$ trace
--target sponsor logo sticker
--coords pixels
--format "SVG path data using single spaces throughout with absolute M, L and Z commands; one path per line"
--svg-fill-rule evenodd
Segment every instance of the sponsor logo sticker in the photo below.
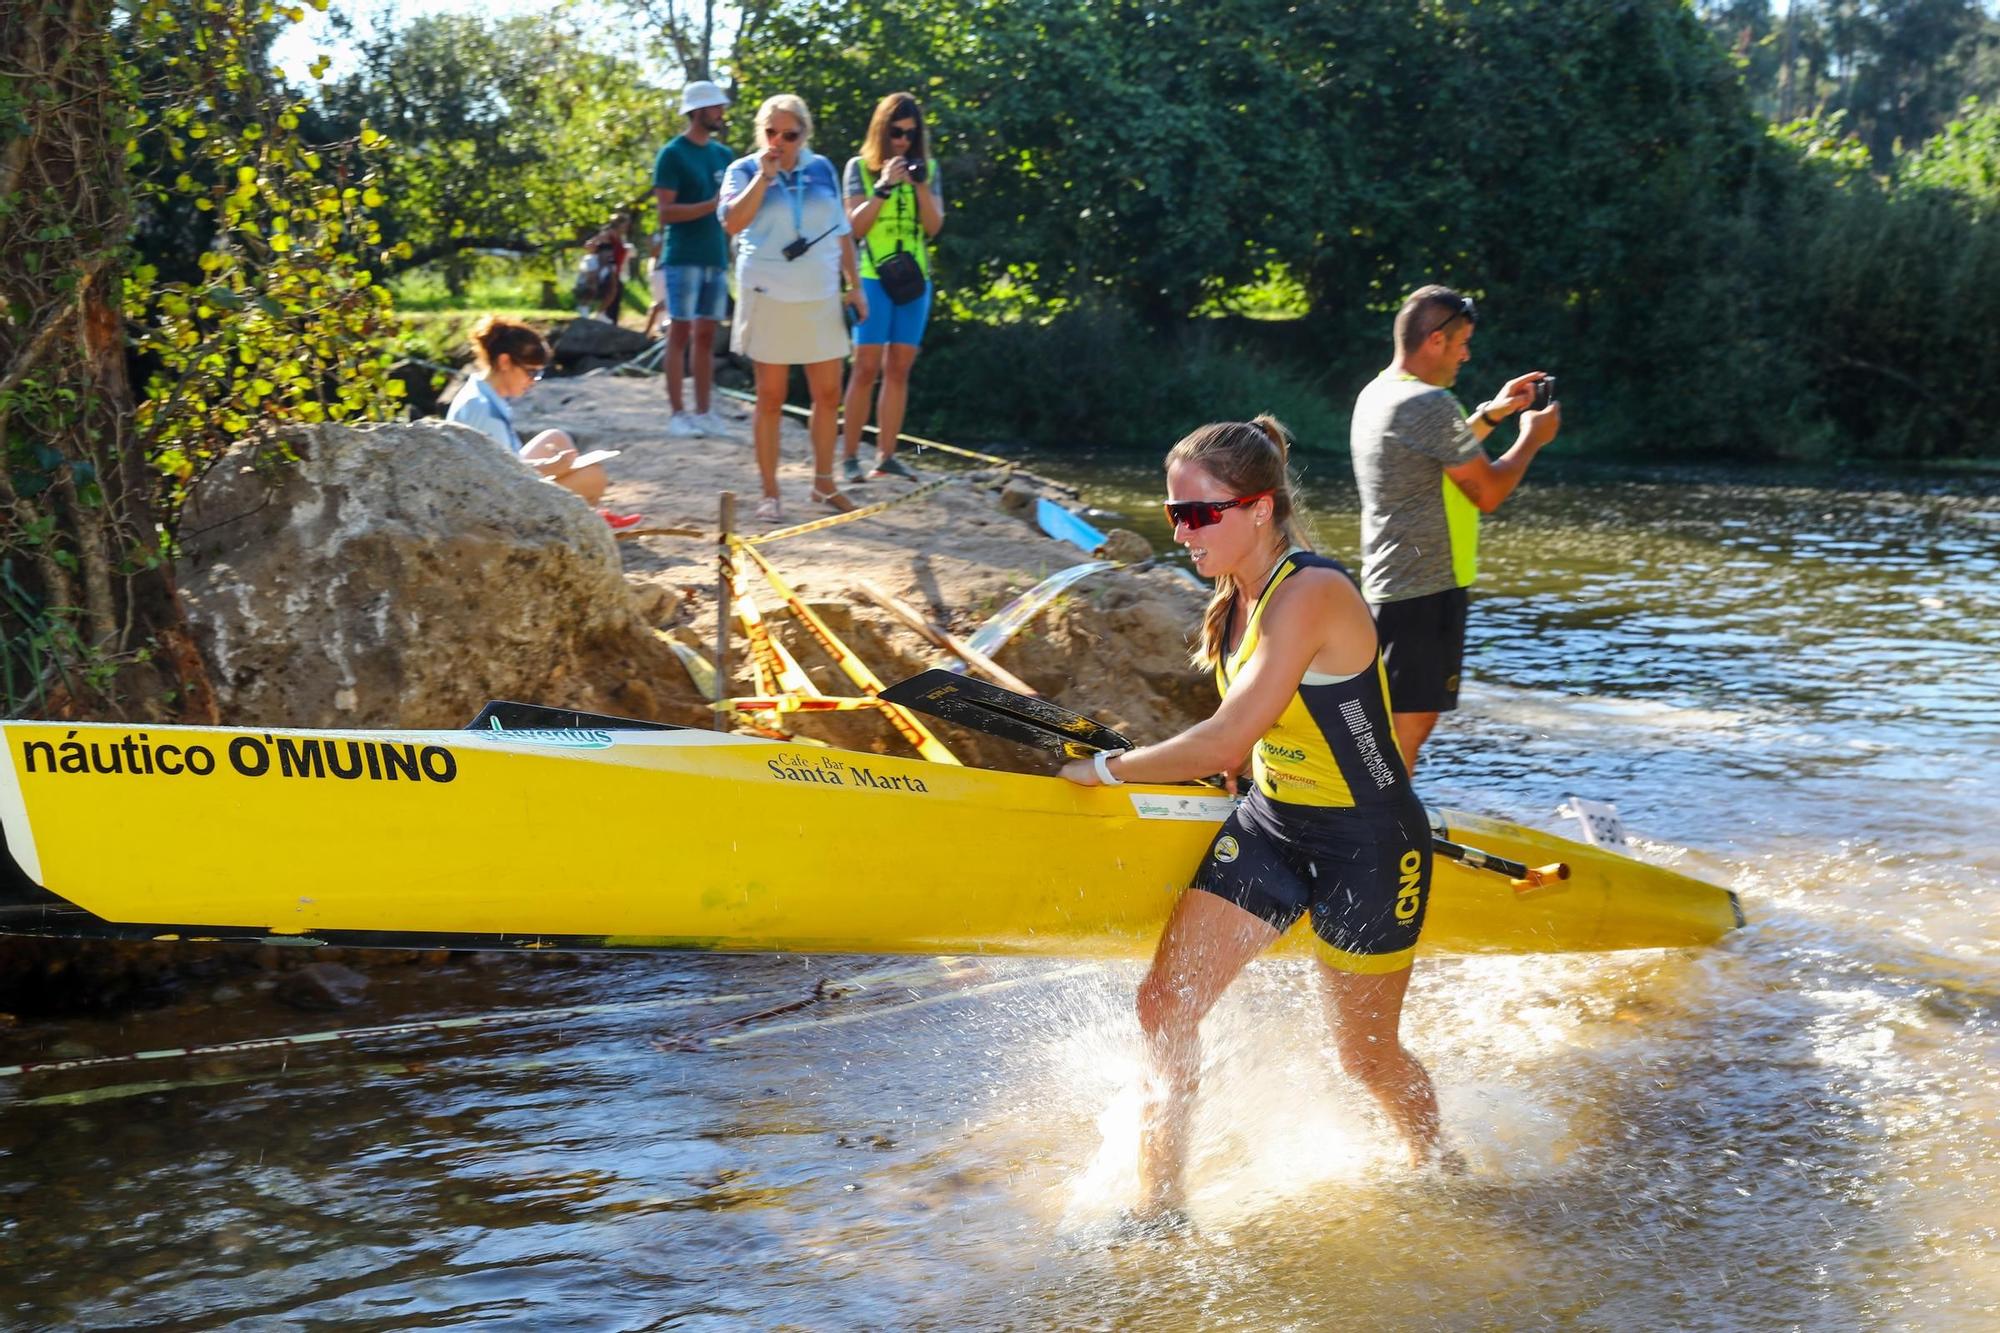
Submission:
M 1214 860 L 1224 864 L 1236 862 L 1240 853 L 1239 843 L 1232 835 L 1223 835 L 1215 844 L 1212 853 Z
M 1184 820 L 1219 823 L 1234 809 L 1234 799 L 1226 795 L 1179 795 L 1167 796 L 1154 793 L 1129 793 L 1136 816 L 1143 819 Z
M 610 749 L 615 743 L 610 731 L 597 729 L 496 729 L 486 732 L 474 732 L 469 734 L 504 742 L 573 749 Z

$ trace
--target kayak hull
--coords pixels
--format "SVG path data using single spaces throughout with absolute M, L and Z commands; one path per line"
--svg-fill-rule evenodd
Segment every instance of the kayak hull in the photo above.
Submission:
M 701 731 L 344 732 L 25 723 L 1 723 L 0 814 L 15 885 L 0 902 L 0 932 L 104 938 L 218 938 L 398 946 L 1145 956 L 1228 807 L 1228 798 L 1189 787 L 1082 788 L 1057 780 Z M 1423 948 L 1436 952 L 1552 952 L 1711 944 L 1742 920 L 1729 891 L 1530 829 L 1445 811 L 1445 836 L 1536 866 L 1563 860 L 1573 872 L 1561 886 L 1521 895 L 1501 876 L 1437 859 Z M 1279 948 L 1309 950 L 1303 929 Z

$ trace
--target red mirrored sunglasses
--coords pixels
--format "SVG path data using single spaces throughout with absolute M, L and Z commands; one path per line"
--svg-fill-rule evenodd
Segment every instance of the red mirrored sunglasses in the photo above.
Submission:
M 1273 495 L 1274 490 L 1266 490 L 1253 494 L 1225 501 L 1199 501 L 1165 502 L 1164 509 L 1170 523 L 1177 526 L 1184 525 L 1191 529 L 1200 529 L 1220 522 L 1225 511 L 1250 504 Z

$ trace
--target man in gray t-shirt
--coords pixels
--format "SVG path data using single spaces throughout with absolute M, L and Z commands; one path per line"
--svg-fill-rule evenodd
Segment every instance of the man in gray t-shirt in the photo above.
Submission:
M 1533 371 L 1510 380 L 1468 419 L 1449 390 L 1469 354 L 1477 313 L 1471 298 L 1433 284 L 1410 294 L 1395 320 L 1395 360 L 1357 396 L 1351 423 L 1351 453 L 1361 504 L 1362 588 L 1376 615 L 1398 742 L 1411 769 L 1440 712 L 1455 710 L 1463 655 L 1468 586 L 1476 579 L 1479 514 L 1497 508 L 1513 490 L 1538 450 L 1556 435 L 1560 422 L 1559 404 L 1528 411 L 1544 372 Z M 1518 441 L 1497 460 L 1489 460 L 1481 443 L 1500 420 L 1521 411 Z

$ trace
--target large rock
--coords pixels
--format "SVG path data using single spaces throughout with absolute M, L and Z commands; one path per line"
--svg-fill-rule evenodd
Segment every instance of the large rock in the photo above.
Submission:
M 1155 553 L 1150 543 L 1143 535 L 1129 529 L 1111 528 L 1105 535 L 1105 540 L 1095 553 L 1101 558 L 1124 564 L 1137 564 L 1152 559 Z
M 1037 500 L 1041 497 L 1041 491 L 1037 486 L 1019 478 L 1010 478 L 1001 490 L 999 503 L 1002 510 L 1029 523 L 1034 523 Z
M 621 363 L 645 351 L 653 342 L 640 331 L 614 325 L 604 320 L 580 317 L 566 325 L 557 338 L 554 348 L 555 360 L 559 367 L 588 369 L 587 361 L 602 364 Z
M 294 429 L 281 437 L 298 461 L 284 464 L 268 447 L 240 443 L 198 482 L 185 512 L 179 577 L 226 719 L 239 724 L 326 727 L 464 725 L 489 698 L 505 697 L 599 709 L 633 677 L 666 673 L 672 660 L 637 621 L 615 544 L 605 524 L 576 496 L 539 480 L 489 438 L 463 426 L 427 422 L 360 429 L 326 426 Z

